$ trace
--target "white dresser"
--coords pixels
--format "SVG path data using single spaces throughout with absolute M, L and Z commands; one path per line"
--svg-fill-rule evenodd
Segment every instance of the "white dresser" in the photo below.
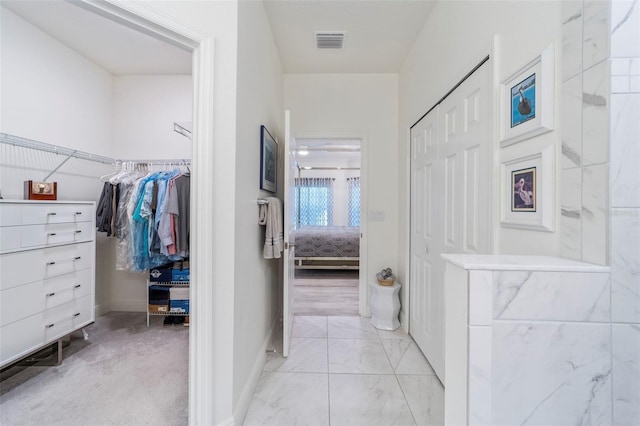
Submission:
M 5 366 L 50 344 L 94 321 L 95 289 L 95 202 L 36 201 L 0 200 L 0 368 Z

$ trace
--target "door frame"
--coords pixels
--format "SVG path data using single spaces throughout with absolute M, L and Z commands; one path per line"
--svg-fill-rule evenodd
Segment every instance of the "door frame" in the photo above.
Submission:
M 318 138 L 319 139 L 361 139 L 360 183 L 360 190 L 361 196 L 360 203 L 360 230 L 361 234 L 360 245 L 359 274 L 359 316 L 370 316 L 370 312 L 368 300 L 369 293 L 367 282 L 368 250 L 368 225 L 367 221 L 368 201 L 368 144 L 368 134 L 355 132 L 300 132 L 296 133 L 292 129 L 292 137 L 296 139 Z
M 193 120 L 191 173 L 193 177 L 190 202 L 192 206 L 190 219 L 192 228 L 191 247 L 193 253 L 190 259 L 192 281 L 197 282 L 214 282 L 214 264 L 209 260 L 223 243 L 215 244 L 214 229 L 211 219 L 215 215 L 212 194 L 215 193 L 213 172 L 214 164 L 214 36 L 201 32 L 167 16 L 161 14 L 149 6 L 136 2 L 81 0 L 77 5 L 111 20 L 192 52 Z M 215 396 L 214 373 L 217 362 L 213 341 L 216 306 L 212 307 L 210 302 L 215 300 L 213 286 L 190 286 L 192 324 L 189 329 L 189 424 L 214 424 L 217 407 Z
M 500 52 L 500 35 L 494 35 L 490 43 L 473 56 L 463 69 L 475 71 L 477 66 L 488 56 L 487 64 L 490 68 L 491 80 L 491 108 L 492 116 L 490 120 L 490 131 L 492 142 L 492 182 L 493 188 L 499 188 L 499 147 L 498 136 L 500 115 L 497 110 L 500 102 L 499 94 L 500 80 L 499 74 Z M 424 113 L 405 129 L 405 156 L 404 191 L 408 206 L 404 216 L 405 225 L 401 231 L 405 238 L 403 246 L 406 254 L 403 263 L 407 283 L 411 283 L 411 150 L 411 128 L 417 124 L 432 110 L 439 104 L 459 85 L 470 76 L 473 72 L 466 71 L 463 78 L 453 84 L 453 88 L 431 106 L 426 109 Z M 500 201 L 499 197 L 500 191 L 494 189 L 491 196 L 490 217 L 491 232 L 489 244 L 491 253 L 498 253 L 498 246 L 499 221 L 498 214 Z M 401 301 L 402 308 L 400 323 L 410 335 L 410 285 L 407 285 Z

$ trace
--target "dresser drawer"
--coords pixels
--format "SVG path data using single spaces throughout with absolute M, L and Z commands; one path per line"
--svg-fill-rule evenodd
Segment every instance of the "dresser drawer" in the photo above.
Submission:
M 2 203 L 0 206 L 0 227 L 5 226 L 16 226 L 22 224 L 22 206 L 18 204 L 6 204 Z
M 42 324 L 45 331 L 45 344 L 63 336 L 81 327 L 90 323 L 94 320 L 94 304 L 92 296 L 86 296 L 81 298 L 75 299 L 67 303 L 48 310 L 42 314 L 43 322 Z
M 84 222 L 91 222 L 94 220 L 93 209 L 93 205 L 89 204 L 63 204 L 49 203 L 37 205 L 22 205 L 22 225 L 43 224 L 67 223 Z
M 14 287 L 0 292 L 0 327 L 30 316 L 42 311 L 58 306 L 79 298 L 90 295 L 94 277 L 92 269 L 86 269 L 77 272 Z
M 23 284 L 30 283 L 94 267 L 95 245 L 92 241 L 85 243 L 73 244 L 35 250 L 4 254 L 0 255 L 0 268 L 2 275 L 0 282 L 0 291 Z
M 86 296 L 57 307 L 6 325 L 0 328 L 0 367 L 18 359 L 30 352 L 90 323 L 93 319 L 93 305 L 91 296 Z
M 93 240 L 93 227 L 91 222 L 82 222 L 80 223 L 65 223 L 45 225 L 37 225 L 10 227 L 4 227 L 0 228 L 0 251 L 4 252 L 14 250 L 41 247 L 87 241 Z

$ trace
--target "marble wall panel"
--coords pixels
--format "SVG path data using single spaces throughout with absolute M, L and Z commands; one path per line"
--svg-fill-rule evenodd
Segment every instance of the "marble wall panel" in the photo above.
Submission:
M 611 43 L 611 57 L 618 58 L 631 57 L 640 58 L 640 0 L 614 0 L 610 2 L 611 8 L 610 28 L 611 33 L 610 37 Z
M 613 362 L 613 424 L 620 426 L 636 426 L 640 424 L 640 324 L 614 324 L 612 332 Z
M 609 273 L 562 272 L 522 271 L 495 271 L 494 276 L 493 314 L 495 319 L 504 320 L 582 321 L 587 322 L 610 322 L 610 282 Z
M 611 216 L 612 238 L 611 273 L 612 287 L 612 322 L 640 323 L 640 209 L 613 209 Z
M 562 170 L 560 188 L 561 212 L 560 222 L 561 244 L 560 248 L 562 257 L 575 260 L 581 260 L 581 241 L 582 237 L 581 222 L 582 200 L 582 170 L 579 168 Z
M 562 150 L 561 165 L 562 169 L 573 168 L 581 166 L 582 144 L 582 76 L 578 75 L 562 83 L 561 104 L 561 108 L 562 124 L 561 128 Z
M 562 4 L 562 81 L 565 81 L 581 73 L 582 69 L 582 45 L 583 41 L 582 32 L 582 1 L 564 1 Z
M 469 394 L 468 407 L 468 413 L 469 425 L 479 426 L 484 425 L 488 426 L 493 424 L 491 420 L 491 410 L 492 402 L 491 397 L 492 369 L 492 345 L 491 341 L 492 337 L 492 331 L 491 327 L 485 326 L 469 326 L 469 351 L 468 390 Z
M 608 200 L 609 187 L 608 182 L 608 164 L 602 164 L 582 168 L 582 187 L 582 260 L 586 262 L 601 265 L 608 265 L 608 211 L 609 207 Z
M 584 72 L 583 77 L 582 112 L 582 162 L 584 166 L 608 162 L 609 142 L 609 109 L 610 87 L 610 68 L 609 61 L 604 61 Z
M 492 310 L 493 275 L 492 271 L 478 271 L 474 270 L 469 272 L 468 305 L 468 325 L 492 325 Z
M 611 151 L 610 177 L 611 181 L 611 207 L 640 207 L 640 94 L 616 94 L 611 96 L 611 138 L 612 142 Z
M 605 324 L 518 322 L 500 321 L 493 325 L 492 400 L 492 424 L 501 425 L 565 425 L 572 424 L 611 425 L 611 365 L 610 324 Z
M 583 23 L 583 70 L 586 70 L 609 57 L 610 11 L 610 7 L 608 1 L 596 0 L 585 0 L 583 12 L 584 16 Z

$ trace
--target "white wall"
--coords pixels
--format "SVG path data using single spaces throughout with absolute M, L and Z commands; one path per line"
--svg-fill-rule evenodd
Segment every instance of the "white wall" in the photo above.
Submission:
M 109 73 L 22 19 L 2 6 L 0 10 L 2 15 L 2 101 L 1 122 L 2 132 L 102 155 L 112 156 L 111 142 L 113 134 L 111 126 L 112 80 Z
M 349 226 L 349 192 L 347 178 L 360 176 L 360 170 L 300 170 L 300 177 L 334 178 L 333 187 L 333 226 Z
M 240 425 L 247 409 L 265 360 L 265 350 L 270 343 L 270 331 L 278 322 L 281 305 L 281 259 L 267 260 L 263 258 L 264 233 L 266 228 L 257 224 L 258 212 L 257 199 L 274 195 L 259 189 L 260 159 L 260 126 L 265 125 L 269 131 L 279 142 L 279 154 L 278 197 L 282 199 L 283 189 L 282 163 L 284 112 L 282 107 L 283 78 L 281 64 L 262 1 L 239 3 L 238 20 L 238 59 L 236 144 L 235 177 L 235 291 L 233 320 L 234 336 L 233 394 L 235 423 Z M 225 279 L 228 266 L 221 271 L 221 279 Z M 233 211 L 234 203 L 224 203 Z M 235 145 L 229 144 L 228 149 L 233 150 Z
M 399 206 L 407 206 L 407 211 L 402 211 L 398 232 L 400 236 L 400 258 L 405 261 L 400 265 L 399 277 L 402 282 L 408 274 L 409 198 L 408 186 L 409 179 L 409 128 L 484 57 L 491 52 L 493 35 L 500 35 L 499 47 L 500 61 L 496 64 L 499 80 L 504 79 L 536 56 L 551 43 L 555 43 L 556 58 L 562 49 L 561 40 L 561 2 L 519 1 L 508 2 L 502 1 L 462 1 L 437 3 L 403 65 L 400 75 L 400 87 L 399 168 L 401 172 L 398 189 L 400 194 Z M 502 228 L 499 223 L 497 197 L 494 201 L 494 225 L 497 229 L 494 251 L 498 253 L 559 255 L 559 249 L 559 209 L 556 201 L 556 232 L 539 232 Z M 535 138 L 500 150 L 494 136 L 495 145 L 501 158 L 525 155 L 552 144 L 559 154 L 560 140 L 559 127 L 556 123 L 556 131 Z M 555 99 L 559 99 L 559 66 L 556 60 L 556 88 Z M 498 117 L 497 104 L 494 108 L 494 115 Z M 556 118 L 560 115 L 556 106 Z
M 114 77 L 114 151 L 118 158 L 143 159 L 172 159 L 191 158 L 191 144 L 190 140 L 174 131 L 174 122 L 192 122 L 192 79 L 190 75 L 128 75 Z
M 384 222 L 368 221 L 361 225 L 367 234 L 368 265 L 365 274 L 368 281 L 374 278 L 376 272 L 385 267 L 397 268 L 398 196 L 397 142 L 398 116 L 398 76 L 393 74 L 285 74 L 285 108 L 291 110 L 293 136 L 298 137 L 363 137 L 362 160 L 361 193 L 366 194 L 369 211 L 375 210 L 384 212 Z

